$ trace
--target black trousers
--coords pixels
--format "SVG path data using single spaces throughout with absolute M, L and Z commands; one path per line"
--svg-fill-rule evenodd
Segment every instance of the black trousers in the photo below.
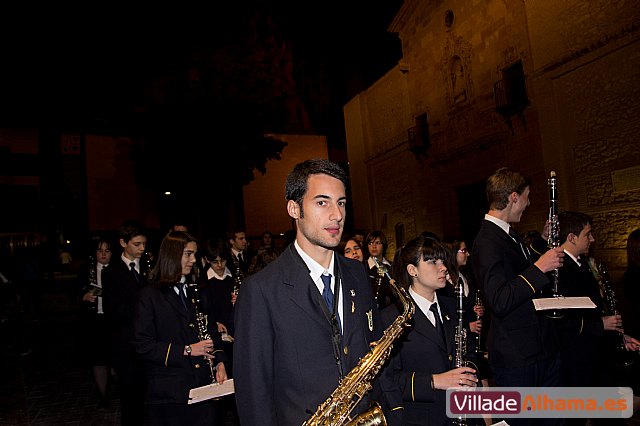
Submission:
M 143 367 L 133 352 L 116 352 L 113 356 L 113 365 L 116 375 L 121 408 L 121 422 L 122 426 L 139 426 L 144 425 L 145 380 Z

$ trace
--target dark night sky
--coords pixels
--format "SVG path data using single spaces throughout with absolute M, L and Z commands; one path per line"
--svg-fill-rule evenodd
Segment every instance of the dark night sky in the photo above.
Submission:
M 354 95 L 369 85 L 398 61 L 400 48 L 398 38 L 385 31 L 403 0 L 375 1 L 332 1 L 280 2 L 258 8 L 247 3 L 226 6 L 210 3 L 204 8 L 180 6 L 162 9 L 133 10 L 129 7 L 105 9 L 97 6 L 91 11 L 34 10 L 18 12 L 3 10 L 3 24 L 0 30 L 0 49 L 2 53 L 0 77 L 0 126 L 45 125 L 82 126 L 88 121 L 112 120 L 113 116 L 139 109 L 150 81 L 178 70 L 185 54 L 201 49 L 213 49 L 233 43 L 247 30 L 247 14 L 261 9 L 261 16 L 272 16 L 279 37 L 290 42 L 293 55 L 296 86 L 318 132 L 339 136 L 336 127 L 341 125 L 341 107 Z M 323 92 L 313 94 L 314 86 Z M 329 104 L 323 112 L 322 103 Z M 315 85 L 320 79 L 325 84 Z

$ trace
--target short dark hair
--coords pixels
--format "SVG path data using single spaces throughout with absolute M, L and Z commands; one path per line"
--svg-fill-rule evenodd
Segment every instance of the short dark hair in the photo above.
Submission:
M 508 204 L 509 195 L 514 192 L 518 194 L 522 194 L 526 188 L 531 185 L 531 180 L 520 173 L 512 170 L 506 167 L 502 167 L 494 172 L 488 179 L 486 185 L 486 192 L 488 204 L 490 209 L 503 210 Z
M 311 175 L 324 174 L 335 178 L 341 181 L 346 188 L 348 184 L 348 179 L 346 174 L 342 167 L 336 163 L 325 159 L 310 159 L 295 165 L 293 169 L 287 176 L 285 184 L 285 197 L 286 201 L 290 200 L 296 202 L 300 207 L 300 217 L 304 216 L 302 201 L 308 189 L 308 180 Z
M 230 252 L 229 251 L 226 242 L 219 238 L 214 238 L 207 241 L 205 249 L 204 257 L 209 261 L 213 261 L 216 257 L 220 257 L 223 261 L 228 261 Z
M 370 256 L 368 247 L 369 243 L 375 239 L 375 238 L 379 238 L 381 242 L 383 247 L 381 255 L 383 257 L 385 257 L 388 246 L 388 242 L 386 237 L 384 233 L 380 230 L 373 230 L 367 235 L 364 241 L 364 245 L 366 246 L 366 251 L 367 257 Z
M 584 228 L 592 223 L 592 218 L 588 215 L 582 212 L 568 211 L 558 213 L 559 236 L 561 244 L 566 242 L 569 234 L 579 235 Z
M 448 256 L 447 250 L 442 245 L 439 241 L 433 238 L 418 236 L 408 242 L 401 248 L 396 251 L 392 266 L 392 274 L 398 284 L 407 290 L 412 282 L 411 278 L 407 270 L 407 265 L 412 264 L 417 267 L 420 260 L 435 260 L 439 259 L 446 263 Z
M 137 236 L 147 236 L 147 232 L 145 228 L 140 221 L 134 219 L 130 219 L 123 222 L 123 223 L 118 230 L 118 238 L 123 240 L 126 243 Z
M 246 236 L 246 232 L 244 229 L 240 228 L 232 228 L 227 231 L 227 242 L 230 240 L 234 240 L 238 237 L 237 236 L 236 234 L 241 233 L 245 233 L 245 237 Z

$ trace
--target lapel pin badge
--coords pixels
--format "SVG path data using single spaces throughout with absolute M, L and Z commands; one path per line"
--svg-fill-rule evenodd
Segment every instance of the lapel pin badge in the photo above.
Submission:
M 350 290 L 351 297 L 355 297 L 356 295 L 355 290 L 353 289 Z
M 449 316 L 445 314 L 445 318 L 448 322 L 450 320 Z
M 368 318 L 368 323 L 369 331 L 373 332 L 373 325 L 372 310 L 370 310 L 366 312 L 367 320 Z
M 351 309 L 352 313 L 355 313 L 355 303 L 353 300 L 351 304 Z

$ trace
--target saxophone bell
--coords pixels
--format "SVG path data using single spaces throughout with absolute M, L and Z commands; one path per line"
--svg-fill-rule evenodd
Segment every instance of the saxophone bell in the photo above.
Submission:
M 386 426 L 387 422 L 380 407 L 376 403 L 367 411 L 351 419 L 351 413 L 368 391 L 372 389 L 372 383 L 378 373 L 391 353 L 394 341 L 402 335 L 415 311 L 415 307 L 409 296 L 403 288 L 399 288 L 389 274 L 385 271 L 390 283 L 391 288 L 397 295 L 404 308 L 402 312 L 384 332 L 382 338 L 370 344 L 371 350 L 361 358 L 357 365 L 341 380 L 339 385 L 328 398 L 325 402 L 319 405 L 316 411 L 308 420 L 304 422 L 302 426 L 340 426 L 344 425 L 351 426 L 361 425 L 372 426 L 381 425 Z

